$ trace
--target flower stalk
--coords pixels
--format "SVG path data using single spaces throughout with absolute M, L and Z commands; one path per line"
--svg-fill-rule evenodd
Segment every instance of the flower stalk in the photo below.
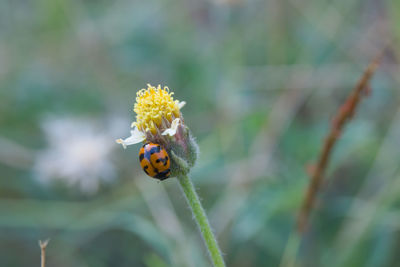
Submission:
M 151 177 L 163 180 L 170 177 L 177 177 L 182 190 L 189 205 L 202 235 L 212 261 L 215 267 L 221 267 L 225 266 L 221 253 L 214 235 L 209 224 L 208 219 L 192 184 L 188 176 L 190 169 L 194 166 L 199 153 L 199 149 L 197 144 L 189 129 L 185 124 L 181 110 L 185 103 L 173 99 L 173 92 L 170 92 L 168 87 L 162 88 L 160 84 L 157 88 L 148 84 L 148 88 L 138 91 L 134 108 L 136 115 L 136 121 L 131 124 L 131 136 L 124 139 L 115 140 L 125 148 L 130 145 L 145 142 L 139 154 L 140 163 L 145 173 Z M 167 172 L 169 176 L 162 176 Z
M 180 184 L 181 189 L 184 194 L 188 204 L 193 214 L 193 216 L 202 235 L 204 241 L 206 245 L 211 259 L 213 263 L 214 267 L 224 267 L 225 265 L 222 255 L 215 237 L 211 229 L 208 219 L 199 199 L 194 187 L 188 175 L 186 174 L 182 174 L 177 177 Z

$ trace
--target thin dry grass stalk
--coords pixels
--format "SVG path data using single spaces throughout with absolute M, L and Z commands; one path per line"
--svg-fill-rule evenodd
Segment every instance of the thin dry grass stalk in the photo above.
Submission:
M 319 157 L 315 166 L 313 166 L 311 172 L 310 170 L 311 181 L 301 207 L 297 220 L 297 229 L 300 234 L 304 232 L 307 226 L 310 214 L 314 205 L 317 193 L 321 183 L 334 146 L 347 122 L 353 117 L 359 103 L 363 96 L 368 96 L 370 92 L 369 82 L 378 66 L 385 51 L 382 51 L 367 67 L 364 73 L 351 93 L 340 108 L 332 121 L 331 128 L 325 140 Z
M 46 253 L 46 248 L 49 242 L 49 239 L 48 239 L 44 241 L 39 240 L 39 245 L 41 249 L 41 267 L 45 267 Z

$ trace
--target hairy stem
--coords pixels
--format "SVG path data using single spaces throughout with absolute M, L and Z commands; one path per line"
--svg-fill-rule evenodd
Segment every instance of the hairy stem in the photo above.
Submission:
M 192 183 L 190 179 L 187 174 L 181 174 L 178 178 L 179 183 L 192 212 L 194 218 L 198 226 L 208 250 L 211 259 L 215 267 L 224 267 L 225 265 L 221 252 L 219 248 L 215 237 L 210 227 L 208 219 L 202 206 Z

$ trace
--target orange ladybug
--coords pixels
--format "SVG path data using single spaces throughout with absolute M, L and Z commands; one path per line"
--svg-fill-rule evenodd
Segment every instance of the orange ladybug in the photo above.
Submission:
M 140 150 L 139 155 L 140 164 L 145 173 L 151 177 L 161 180 L 167 179 L 170 175 L 170 160 L 169 156 L 167 152 L 161 145 L 149 142 L 144 144 Z

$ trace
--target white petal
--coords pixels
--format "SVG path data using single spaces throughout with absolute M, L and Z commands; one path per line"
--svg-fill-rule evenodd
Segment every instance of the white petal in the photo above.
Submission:
M 131 129 L 131 136 L 125 139 L 119 139 L 115 141 L 120 144 L 125 148 L 129 145 L 139 143 L 145 140 L 145 138 L 146 138 L 144 133 L 140 131 L 135 127 L 132 131 Z
M 172 123 L 170 128 L 166 129 L 162 134 L 163 135 L 168 135 L 173 136 L 175 135 L 179 125 L 181 122 L 182 121 L 178 118 L 174 119 Z
M 178 103 L 178 107 L 179 109 L 183 108 L 186 104 L 186 102 L 184 101 L 182 101 Z

